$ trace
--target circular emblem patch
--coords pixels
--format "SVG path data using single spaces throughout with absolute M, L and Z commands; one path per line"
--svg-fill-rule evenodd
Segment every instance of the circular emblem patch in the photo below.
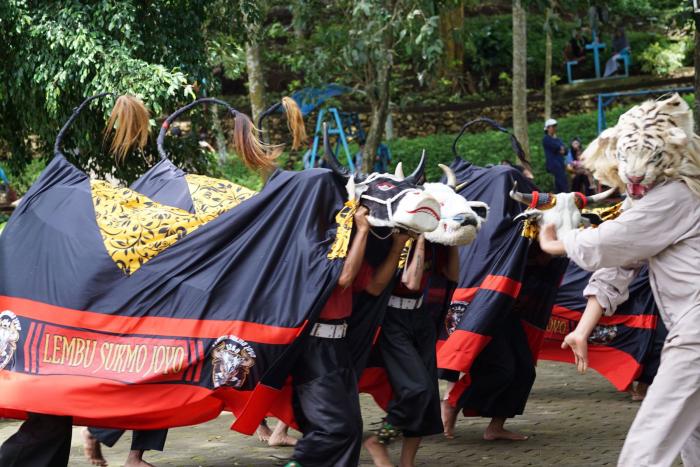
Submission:
M 218 338 L 213 345 L 212 360 L 212 378 L 214 388 L 225 386 L 236 388 L 242 387 L 246 380 L 250 371 L 250 368 L 254 366 L 256 355 L 252 347 L 244 340 L 232 335 L 226 335 Z
M 20 335 L 21 327 L 19 320 L 14 313 L 8 310 L 6 310 L 0 313 L 0 370 L 4 369 L 11 361 L 14 355 Z
M 469 305 L 469 302 L 460 301 L 456 301 L 451 303 L 446 314 L 445 319 L 445 326 L 448 336 L 452 334 L 456 329 L 460 322 Z
M 606 345 L 610 344 L 618 335 L 618 329 L 616 325 L 597 325 L 589 336 L 588 341 L 590 344 Z

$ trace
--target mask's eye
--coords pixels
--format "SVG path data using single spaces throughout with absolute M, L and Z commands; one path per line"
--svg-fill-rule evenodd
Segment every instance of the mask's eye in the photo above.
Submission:
M 662 150 L 661 152 L 656 153 L 653 157 L 651 157 L 649 161 L 651 163 L 655 163 L 662 159 L 661 158 L 663 154 Z
M 396 188 L 397 187 L 393 184 L 389 182 L 381 182 L 377 184 L 377 188 L 382 191 L 388 191 Z
M 627 156 L 620 151 L 618 151 L 617 154 L 617 159 L 622 162 L 626 162 L 627 160 Z

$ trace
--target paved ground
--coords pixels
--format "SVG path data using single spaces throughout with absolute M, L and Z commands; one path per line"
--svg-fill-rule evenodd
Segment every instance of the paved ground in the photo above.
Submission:
M 418 455 L 418 466 L 426 467 L 479 466 L 614 466 L 628 428 L 636 412 L 638 404 L 630 401 L 627 394 L 616 392 L 614 388 L 595 372 L 579 377 L 571 365 L 543 362 L 538 369 L 538 377 L 524 416 L 516 418 L 509 426 L 532 436 L 529 441 L 517 443 L 481 441 L 481 434 L 486 425 L 485 420 L 460 418 L 457 425 L 457 439 L 447 440 L 437 436 L 426 440 Z M 267 466 L 284 464 L 281 460 L 291 454 L 291 448 L 268 448 L 253 437 L 245 437 L 230 431 L 231 415 L 227 414 L 201 426 L 172 429 L 164 453 L 151 453 L 146 459 L 160 467 L 192 467 Z M 113 466 L 120 465 L 126 457 L 130 442 L 126 436 L 115 448 L 106 450 L 106 456 Z M 82 456 L 79 428 L 75 428 L 74 433 L 71 466 L 84 467 L 89 465 Z M 370 398 L 362 398 L 365 426 L 380 419 L 381 413 Z M 4 440 L 16 430 L 17 422 L 2 422 L 0 426 L 0 440 Z M 370 466 L 368 455 L 363 451 L 361 466 Z

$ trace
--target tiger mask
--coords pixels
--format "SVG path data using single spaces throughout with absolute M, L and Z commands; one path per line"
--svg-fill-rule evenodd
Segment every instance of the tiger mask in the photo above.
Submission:
M 582 157 L 585 165 L 601 183 L 626 191 L 631 198 L 637 199 L 642 197 L 654 186 L 667 180 L 678 179 L 683 181 L 700 197 L 700 139 L 693 131 L 694 122 L 692 112 L 687 104 L 677 93 L 666 99 L 646 102 L 634 107 L 621 116 L 616 126 L 606 130 L 587 148 Z

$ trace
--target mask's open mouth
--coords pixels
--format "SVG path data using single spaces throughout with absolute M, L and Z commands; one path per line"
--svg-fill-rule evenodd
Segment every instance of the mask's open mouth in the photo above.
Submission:
M 646 195 L 653 185 L 646 185 L 639 183 L 627 183 L 627 192 L 631 198 L 635 199 L 639 199 Z
M 430 215 L 439 221 L 440 220 L 440 216 L 439 215 L 436 211 L 429 207 L 425 206 L 423 206 L 411 211 L 405 211 L 409 214 L 424 213 Z

